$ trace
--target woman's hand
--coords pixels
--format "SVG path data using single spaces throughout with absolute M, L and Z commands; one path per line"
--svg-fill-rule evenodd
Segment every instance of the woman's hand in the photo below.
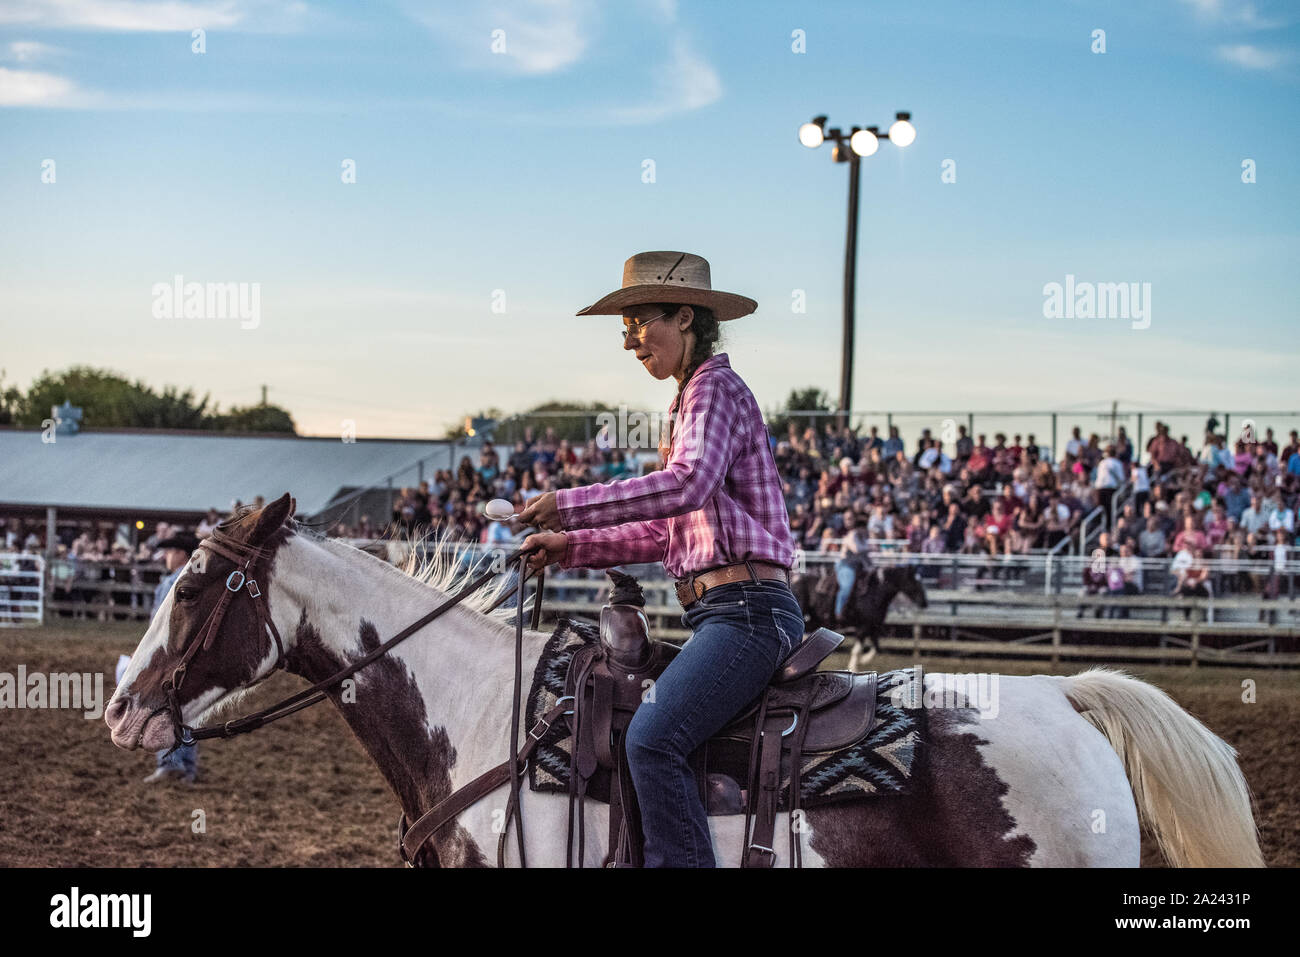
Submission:
M 520 545 L 524 549 L 540 545 L 540 550 L 528 556 L 528 569 L 534 573 L 538 572 L 547 565 L 559 562 L 564 556 L 567 545 L 567 536 L 562 532 L 545 532 L 529 535 Z
M 555 492 L 551 491 L 534 498 L 531 503 L 518 513 L 518 519 L 525 525 L 539 527 L 552 532 L 558 532 L 562 530 Z

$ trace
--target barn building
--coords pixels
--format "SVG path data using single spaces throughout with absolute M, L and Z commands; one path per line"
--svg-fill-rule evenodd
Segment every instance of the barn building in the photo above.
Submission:
M 249 504 L 259 495 L 269 501 L 287 491 L 297 499 L 297 516 L 312 520 L 356 522 L 365 514 L 377 529 L 390 520 L 393 492 L 431 478 L 437 470 L 455 466 L 465 454 L 478 463 L 479 443 L 419 440 L 310 437 L 161 430 L 93 429 L 54 434 L 38 429 L 0 428 L 0 516 L 21 520 L 26 527 L 43 522 L 47 544 L 65 536 L 72 526 L 109 523 L 134 528 L 162 521 L 193 526 L 213 507 L 225 515 L 236 501 Z

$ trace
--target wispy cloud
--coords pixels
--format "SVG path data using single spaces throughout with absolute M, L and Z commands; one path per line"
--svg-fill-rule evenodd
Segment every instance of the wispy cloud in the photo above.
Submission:
M 1286 25 L 1285 19 L 1260 15 L 1255 3 L 1250 0 L 1180 0 L 1184 5 L 1191 8 L 1199 19 L 1203 22 L 1262 30 L 1273 29 Z
M 124 32 L 155 32 L 188 31 L 197 28 L 255 31 L 287 29 L 309 11 L 305 2 L 275 3 L 270 0 L 6 0 L 0 7 L 0 25 L 19 25 L 33 28 L 89 30 Z
M 25 70 L 12 70 L 0 66 L 0 107 L 17 106 L 57 106 L 70 105 L 78 91 L 75 84 L 66 78 L 49 73 Z
M 599 18 L 599 11 L 593 0 L 491 0 L 459 7 L 448 4 L 434 6 L 423 3 L 407 2 L 403 7 L 413 19 L 422 24 L 458 53 L 462 66 L 500 68 L 503 64 L 524 75 L 543 75 L 562 71 L 577 63 L 588 49 L 590 33 Z
M 20 63 L 31 63 L 40 60 L 47 60 L 64 52 L 60 48 L 35 41 L 14 41 L 8 45 L 8 60 Z
M 457 51 L 462 68 L 508 70 L 521 77 L 568 73 L 581 66 L 597 69 L 593 63 L 606 48 L 601 31 L 604 13 L 595 0 L 498 0 L 457 8 L 429 8 L 409 0 L 404 8 L 412 18 L 426 26 L 442 41 Z M 631 102 L 602 106 L 585 104 L 577 109 L 531 110 L 517 116 L 518 122 L 543 125 L 634 124 L 650 123 L 714 103 L 722 96 L 723 85 L 714 67 L 694 48 L 678 22 L 677 0 L 642 0 L 636 34 L 642 55 L 620 64 L 614 83 L 642 91 Z M 626 16 L 637 22 L 637 14 L 620 7 L 619 29 L 627 31 Z M 608 99 L 616 99 L 620 92 L 611 88 Z M 627 37 L 621 37 L 617 45 L 626 45 Z M 638 75 L 646 78 L 637 86 Z M 611 85 L 607 78 L 600 87 Z
M 631 106 L 610 108 L 607 112 L 608 119 L 614 122 L 633 123 L 653 122 L 674 114 L 704 107 L 720 99 L 723 91 L 722 83 L 717 73 L 707 61 L 694 52 L 686 40 L 679 38 L 672 43 L 668 62 L 653 71 L 656 79 L 645 102 Z
M 1293 58 L 1291 53 L 1285 51 L 1269 50 L 1250 44 L 1233 44 L 1216 47 L 1216 58 L 1247 70 L 1270 71 L 1276 70 L 1288 64 Z

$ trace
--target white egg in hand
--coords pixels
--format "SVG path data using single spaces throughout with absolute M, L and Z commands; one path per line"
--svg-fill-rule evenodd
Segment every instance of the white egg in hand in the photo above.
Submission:
M 515 514 L 513 505 L 508 500 L 499 498 L 489 501 L 485 507 L 485 513 L 488 518 L 495 521 L 505 521 L 511 519 Z

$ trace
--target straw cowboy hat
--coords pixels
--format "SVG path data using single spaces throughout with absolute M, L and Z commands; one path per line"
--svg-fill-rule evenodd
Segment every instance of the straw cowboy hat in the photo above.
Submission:
M 593 304 L 579 311 L 576 315 L 621 315 L 628 306 L 660 303 L 683 304 L 706 307 L 712 310 L 719 322 L 734 319 L 753 313 L 758 306 L 755 300 L 735 294 L 712 289 L 709 262 L 698 255 L 674 251 L 652 251 L 639 253 L 626 260 L 621 288 L 605 296 Z

